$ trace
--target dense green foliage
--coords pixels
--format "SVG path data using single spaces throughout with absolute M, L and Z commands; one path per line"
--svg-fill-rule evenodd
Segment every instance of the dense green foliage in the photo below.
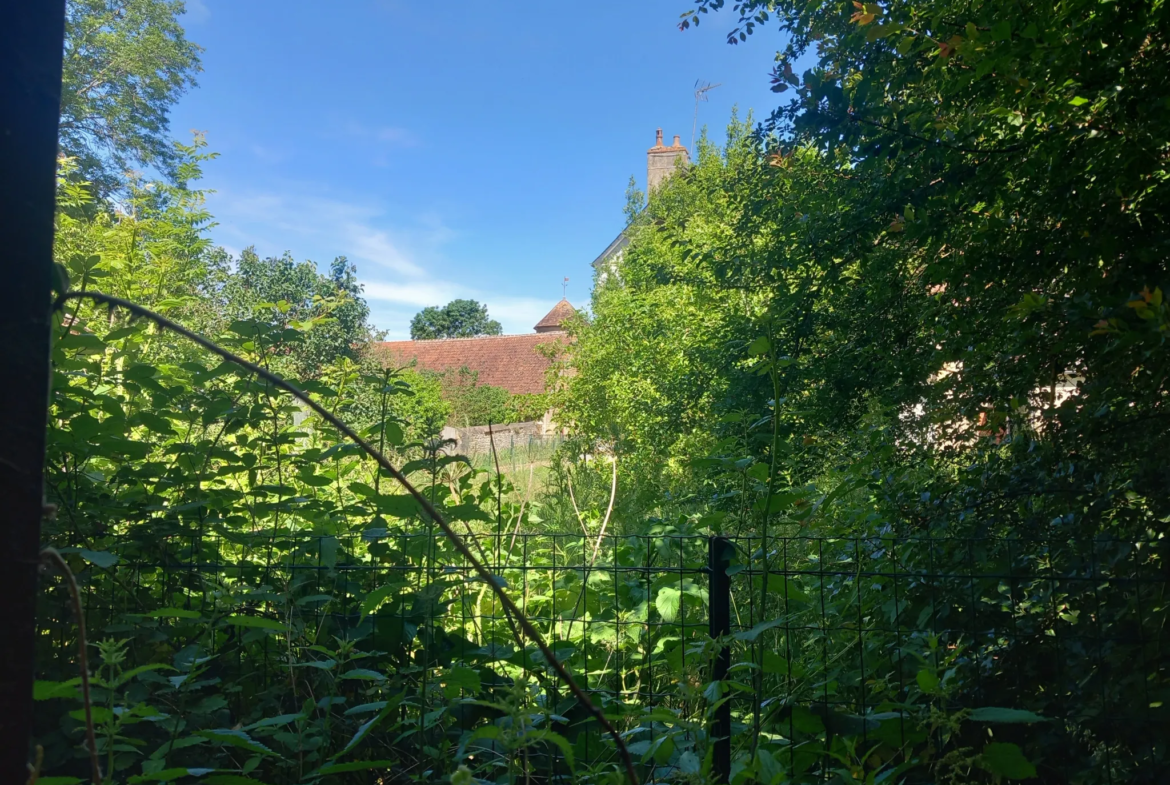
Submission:
M 361 288 L 357 281 L 355 266 L 344 257 L 338 257 L 331 263 L 328 275 L 320 274 L 312 261 L 296 263 L 288 253 L 278 258 L 260 259 L 252 248 L 244 250 L 235 264 L 233 272 L 224 282 L 222 294 L 227 315 L 234 318 L 252 318 L 258 311 L 266 311 L 265 321 L 273 327 L 285 328 L 327 315 L 328 319 L 314 327 L 293 350 L 288 362 L 281 365 L 297 376 L 312 375 L 313 371 L 340 358 L 356 359 L 363 346 L 373 337 L 367 322 L 369 307 L 360 299 Z M 265 303 L 284 303 L 274 309 Z
M 626 738 L 644 781 L 698 784 L 713 775 L 712 719 L 719 706 L 731 707 L 732 785 L 799 783 L 1159 783 L 1164 778 L 1170 685 L 1164 644 L 1170 451 L 1167 441 L 1167 150 L 1167 11 L 1161 3 L 1075 0 L 1037 8 L 1009 0 L 860 3 L 745 0 L 732 42 L 777 23 L 786 36 L 773 87 L 796 96 L 758 129 L 733 120 L 723 149 L 702 140 L 695 163 L 649 197 L 628 193 L 629 247 L 594 295 L 592 319 L 576 319 L 553 402 L 572 431 L 540 490 L 471 467 L 436 440 L 443 425 L 525 418 L 548 399 L 517 400 L 467 374 L 385 370 L 364 351 L 372 332 L 353 267 L 340 256 L 326 274 L 291 257 L 231 259 L 206 240 L 211 221 L 196 184 L 204 143 L 174 147 L 170 182 L 118 184 L 123 210 L 94 197 L 75 161 L 63 162 L 56 252 L 64 278 L 145 304 L 294 379 L 393 458 L 458 526 Z M 245 373 L 120 312 L 70 305 L 56 329 L 47 478 L 56 515 L 44 528 L 80 577 L 91 623 L 99 751 L 110 781 L 240 785 L 296 783 L 618 781 L 617 752 L 566 693 L 529 641 L 515 640 L 493 597 L 402 491 L 317 416 Z M 73 625 L 59 585 L 44 593 L 37 739 L 57 785 L 87 777 Z M 419 314 L 416 339 L 499 333 L 479 303 L 460 301 Z M 714 554 L 731 583 L 734 631 L 713 640 L 707 633 L 709 534 L 737 538 Z M 74 5 L 74 26 L 105 19 L 106 4 Z M 725 4 L 699 0 L 684 29 Z M 711 663 L 726 649 L 732 669 L 713 681 Z M 151 36 L 127 27 L 128 46 L 150 45 Z
M 441 307 L 429 306 L 420 311 L 411 321 L 411 340 L 427 340 L 449 338 L 461 338 L 501 334 L 502 328 L 498 321 L 490 319 L 486 305 L 481 304 L 474 300 L 456 299 Z
M 1159 76 L 1170 63 L 1166 11 L 1160 3 L 1072 2 L 1040 7 L 1010 2 L 938 2 L 909 3 L 741 2 L 733 43 L 775 21 L 790 39 L 774 73 L 775 90 L 796 93 L 755 135 L 733 122 L 726 150 L 701 147 L 698 164 L 656 193 L 630 228 L 631 244 L 609 282 L 595 293 L 593 322 L 579 331 L 577 370 L 565 408 L 588 442 L 612 445 L 631 480 L 625 517 L 688 514 L 730 533 L 1018 538 L 1012 558 L 1039 559 L 1055 571 L 1085 569 L 1096 542 L 1160 539 L 1170 518 L 1167 441 L 1167 202 L 1168 94 Z M 957 663 L 956 701 L 978 683 L 985 699 L 1055 717 L 1076 716 L 1059 736 L 1037 733 L 1019 741 L 1044 777 L 1079 768 L 1079 781 L 1156 782 L 1165 748 L 1152 740 L 1149 706 L 1162 705 L 1161 654 L 1113 646 L 1095 663 L 1073 648 L 1043 655 L 1043 638 L 1023 638 L 996 652 L 973 650 Z M 1085 634 L 1085 619 L 1102 624 L 1100 606 L 1063 596 L 1023 613 L 1058 638 Z M 1146 614 L 1143 624 L 1162 624 L 1164 609 L 1107 582 L 1100 589 L 1123 616 Z M 936 777 L 976 782 L 978 763 L 927 757 Z M 892 667 L 895 652 L 866 649 L 866 668 Z M 1103 700 L 1101 682 L 1114 673 L 1135 673 Z M 690 27 L 723 2 L 704 2 L 681 23 Z M 1165 564 L 1154 552 L 1141 568 L 1165 580 Z M 1007 669 L 1022 675 L 1022 683 L 987 689 Z M 967 601 L 960 590 L 942 599 L 958 611 Z M 1075 671 L 1077 687 L 1053 687 Z M 1107 708 L 1123 706 L 1124 723 Z M 802 76 L 793 65 L 812 61 Z
M 477 373 L 464 367 L 430 375 L 439 382 L 443 398 L 449 404 L 450 412 L 448 424 L 459 427 L 495 424 L 503 424 L 539 420 L 548 409 L 547 396 L 539 394 L 514 394 L 503 388 L 480 383 Z

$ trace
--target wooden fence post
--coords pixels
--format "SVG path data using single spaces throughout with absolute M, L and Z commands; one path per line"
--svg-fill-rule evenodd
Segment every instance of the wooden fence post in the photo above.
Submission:
M 18 785 L 27 781 L 33 714 L 34 643 L 41 518 L 43 513 L 43 470 L 48 401 L 56 163 L 64 32 L 65 0 L 12 0 L 0 8 L 0 291 L 5 301 L 0 306 L 0 365 L 4 377 L 0 387 L 0 662 L 0 782 Z
M 727 571 L 734 545 L 725 537 L 710 537 L 709 542 L 709 635 L 714 638 L 730 634 L 730 582 Z M 731 761 L 731 708 L 728 700 L 717 708 L 709 730 L 713 746 L 713 761 L 712 772 L 717 782 L 728 783 L 730 779 Z M 714 660 L 711 676 L 712 681 L 726 680 L 730 664 L 730 650 L 724 646 Z

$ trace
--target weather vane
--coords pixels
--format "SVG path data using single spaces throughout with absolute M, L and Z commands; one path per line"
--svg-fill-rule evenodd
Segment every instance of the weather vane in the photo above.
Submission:
M 691 141 L 691 153 L 694 154 L 694 146 L 700 100 L 705 102 L 709 100 L 707 94 L 710 91 L 720 86 L 722 83 L 713 84 L 707 83 L 697 80 L 695 84 L 695 89 L 694 93 L 695 99 L 695 107 Z
M 563 291 L 563 299 L 567 299 L 567 286 L 569 282 L 569 277 L 564 277 L 562 285 Z

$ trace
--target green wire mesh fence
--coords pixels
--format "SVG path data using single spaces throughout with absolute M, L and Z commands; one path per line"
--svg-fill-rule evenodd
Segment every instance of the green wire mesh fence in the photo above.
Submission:
M 1165 760 L 1170 676 L 1166 653 L 1166 542 L 1142 541 L 996 538 L 772 536 L 755 536 L 529 534 L 516 532 L 474 537 L 475 548 L 583 686 L 619 727 L 651 779 L 709 771 L 725 781 L 815 782 L 883 774 L 889 781 L 936 782 L 967 768 L 990 778 L 1034 777 L 1052 783 L 1160 783 Z M 504 779 L 514 768 L 499 734 L 518 723 L 562 737 L 578 768 L 597 771 L 614 761 L 614 749 L 556 684 L 536 648 L 518 643 L 495 598 L 440 535 L 373 529 L 357 536 L 186 534 L 121 539 L 108 547 L 117 563 L 89 564 L 76 552 L 91 637 L 124 640 L 125 670 L 150 665 L 126 686 L 166 715 L 184 714 L 189 730 L 251 727 L 251 738 L 290 753 L 304 741 L 291 722 L 264 725 L 264 720 L 305 714 L 363 723 L 391 707 L 393 716 L 378 728 L 376 745 L 411 772 L 425 771 L 428 755 L 478 765 Z M 72 623 L 57 589 L 43 597 L 39 661 L 45 684 L 64 684 L 74 667 Z M 566 749 L 524 747 L 526 771 L 567 778 Z M 77 745 L 76 723 L 53 721 L 40 730 L 62 749 Z

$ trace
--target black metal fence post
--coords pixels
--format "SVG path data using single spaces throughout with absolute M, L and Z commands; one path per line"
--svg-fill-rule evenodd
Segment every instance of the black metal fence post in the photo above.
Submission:
M 727 571 L 734 546 L 727 538 L 718 536 L 709 538 L 708 564 L 710 573 L 709 598 L 709 634 L 713 639 L 730 633 L 730 583 Z M 725 701 L 717 708 L 710 727 L 710 734 L 713 746 L 713 773 L 717 782 L 728 783 L 730 779 L 731 761 L 731 710 L 730 701 Z M 715 656 L 711 677 L 712 681 L 720 681 L 726 678 L 730 667 L 730 650 L 724 646 Z
M 0 235 L 4 243 L 4 257 L 0 264 L 0 287 L 6 300 L 0 311 L 0 332 L 5 338 L 0 356 L 6 379 L 0 389 L 0 495 L 3 499 L 0 529 L 0 702 L 0 783 L 25 783 L 33 715 L 34 646 L 41 517 L 43 513 L 43 478 L 48 404 L 51 285 L 58 119 L 60 102 L 65 0 L 0 3 L 0 198 Z

